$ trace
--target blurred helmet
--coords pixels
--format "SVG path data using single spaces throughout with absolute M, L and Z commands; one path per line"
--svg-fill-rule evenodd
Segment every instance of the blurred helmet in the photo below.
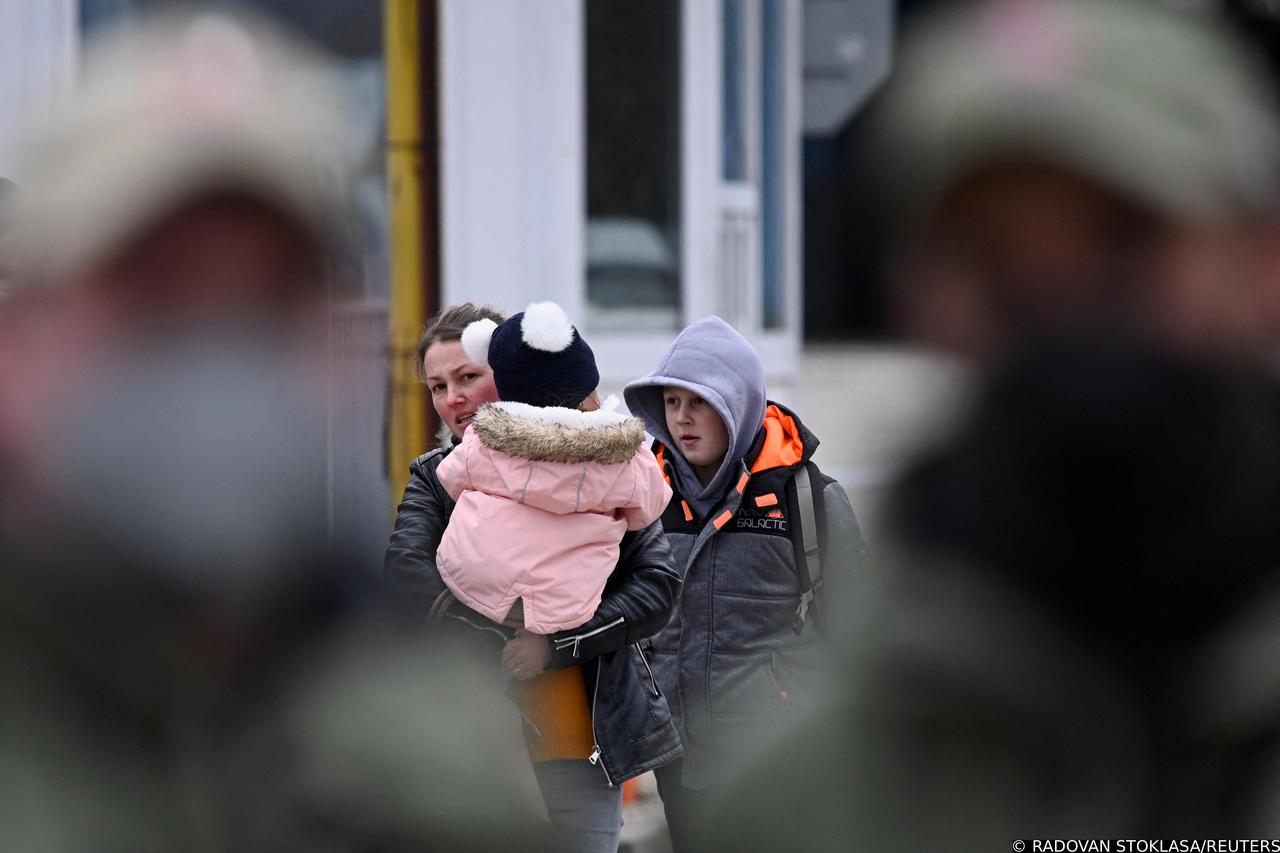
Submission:
M 184 203 L 211 194 L 243 195 L 266 203 L 298 221 L 325 245 L 338 245 L 345 197 L 343 112 L 333 74 L 322 58 L 259 19 L 219 12 L 159 15 L 104 34 L 87 46 L 79 84 L 48 122 L 30 128 L 18 151 L 19 179 L 26 191 L 24 248 L 36 279 L 54 278 L 105 258 Z
M 1012 161 L 1053 165 L 1081 173 L 1155 209 L 1181 217 L 1214 218 L 1273 208 L 1280 196 L 1280 146 L 1271 91 L 1260 63 L 1247 47 L 1207 18 L 1136 0 L 990 0 L 952 9 L 925 19 L 907 36 L 879 128 L 893 155 L 884 159 L 894 171 L 888 184 L 911 215 L 929 211 L 947 187 L 985 167 Z

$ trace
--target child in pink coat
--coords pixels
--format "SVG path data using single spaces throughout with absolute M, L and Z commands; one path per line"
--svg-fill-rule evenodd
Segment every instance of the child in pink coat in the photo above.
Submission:
M 600 408 L 595 391 L 599 377 L 592 352 L 557 304 L 536 303 L 499 325 L 485 319 L 466 328 L 461 341 L 471 359 L 491 366 L 501 402 L 487 404 L 478 410 L 460 445 L 439 464 L 438 477 L 456 503 L 436 556 L 441 577 L 458 600 L 495 622 L 521 621 L 528 632 L 547 635 L 587 623 L 598 606 L 605 583 L 618 560 L 620 540 L 626 531 L 644 528 L 659 518 L 672 494 L 651 451 L 646 446 L 642 422 L 613 410 L 615 397 Z

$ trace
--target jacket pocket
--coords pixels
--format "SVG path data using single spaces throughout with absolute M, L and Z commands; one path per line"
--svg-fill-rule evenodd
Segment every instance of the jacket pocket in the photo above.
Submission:
M 647 677 L 649 685 L 655 697 L 661 697 L 662 694 L 654 675 L 652 667 L 644 650 L 641 643 L 637 643 L 633 645 L 644 668 L 644 673 Z
M 734 532 L 711 553 L 715 563 L 713 587 L 715 593 L 752 598 L 775 599 L 799 595 L 799 582 L 796 570 L 794 546 L 789 538 L 742 532 Z
M 610 701 L 617 709 L 616 724 L 631 743 L 638 743 L 670 729 L 671 715 L 666 699 L 653 674 L 647 658 L 638 645 L 634 644 L 613 654 L 615 678 L 608 682 L 611 692 Z
M 806 643 L 778 648 L 771 650 L 768 669 L 774 685 L 785 702 L 791 704 L 797 701 L 808 703 L 824 690 L 830 674 L 830 660 L 825 645 L 811 641 Z
M 772 651 L 770 655 L 770 659 L 766 668 L 768 673 L 770 682 L 775 694 L 774 698 L 785 704 L 789 704 L 796 694 L 796 680 L 793 674 L 787 670 L 777 651 Z

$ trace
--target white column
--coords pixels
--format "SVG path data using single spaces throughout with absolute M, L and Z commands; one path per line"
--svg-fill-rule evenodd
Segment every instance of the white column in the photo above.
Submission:
M 772 398 L 785 404 L 796 404 L 803 330 L 802 163 L 802 111 L 803 29 L 804 13 L 803 0 L 783 0 L 783 92 L 782 105 L 785 132 L 781 152 L 783 197 L 782 252 L 785 325 L 778 329 L 759 332 L 754 341 L 766 365 L 766 380 Z
M 441 110 L 440 125 L 442 271 L 444 305 L 463 300 L 485 301 L 512 313 L 533 299 L 555 299 L 573 319 L 584 314 L 584 61 L 582 0 L 443 0 L 440 5 Z
M 681 285 L 683 300 L 683 324 L 721 310 L 717 295 L 721 275 L 720 242 L 722 169 L 721 151 L 722 87 L 721 3 L 685 0 L 682 4 L 681 60 L 681 233 Z
M 11 176 L 14 170 L 13 149 L 22 128 L 28 124 L 48 120 L 54 101 L 54 92 L 73 79 L 79 42 L 78 0 L 3 0 L 0 4 L 0 176 Z
M 784 7 L 786 58 L 784 66 L 784 107 L 786 114 L 786 131 L 783 149 L 785 197 L 784 244 L 785 331 L 797 352 L 803 335 L 803 205 L 802 195 L 803 175 L 803 57 L 804 53 L 802 0 L 786 0 Z

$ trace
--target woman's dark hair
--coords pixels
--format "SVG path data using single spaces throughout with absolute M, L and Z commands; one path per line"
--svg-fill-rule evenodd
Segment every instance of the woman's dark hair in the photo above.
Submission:
M 425 355 L 430 346 L 438 342 L 460 340 L 464 329 L 471 323 L 483 319 L 488 319 L 500 324 L 505 321 L 506 316 L 493 307 L 486 305 L 476 305 L 470 302 L 463 302 L 447 308 L 430 320 L 424 330 L 417 345 L 415 371 L 419 379 L 425 382 L 424 365 Z

